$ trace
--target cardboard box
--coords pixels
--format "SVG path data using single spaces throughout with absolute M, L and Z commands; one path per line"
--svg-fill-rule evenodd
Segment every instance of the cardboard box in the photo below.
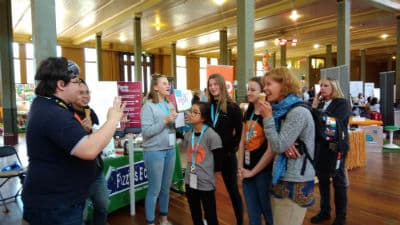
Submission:
M 374 125 L 370 125 L 368 126 L 359 126 L 359 129 L 363 129 L 365 132 L 366 145 L 369 147 L 375 147 L 382 148 L 383 144 L 384 135 L 382 126 Z

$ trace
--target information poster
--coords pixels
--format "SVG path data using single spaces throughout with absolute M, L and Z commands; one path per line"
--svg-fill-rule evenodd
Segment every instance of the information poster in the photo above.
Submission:
M 363 94 L 363 81 L 350 81 L 350 93 L 352 97 L 358 97 L 358 94 L 361 93 Z
M 121 128 L 140 128 L 141 126 L 140 111 L 141 113 L 141 98 L 142 100 L 141 93 L 141 82 L 124 82 L 121 81 L 117 82 L 118 88 L 118 95 L 121 96 L 122 102 L 126 103 L 125 111 L 124 109 L 125 119 L 121 123 Z
M 175 89 L 174 92 L 175 99 L 178 112 L 182 112 L 190 109 L 191 107 L 191 103 L 192 97 L 193 99 L 192 92 L 189 90 L 179 90 Z
M 224 78 L 226 82 L 226 87 L 229 94 L 233 99 L 234 89 L 234 87 L 233 66 L 223 65 L 208 65 L 207 68 L 207 79 L 212 74 L 221 74 Z
M 374 95 L 373 96 L 374 91 L 373 93 L 374 89 L 374 83 L 372 82 L 367 82 L 364 84 L 365 88 L 365 93 L 364 93 L 366 98 L 370 97 L 369 96 L 373 97 Z

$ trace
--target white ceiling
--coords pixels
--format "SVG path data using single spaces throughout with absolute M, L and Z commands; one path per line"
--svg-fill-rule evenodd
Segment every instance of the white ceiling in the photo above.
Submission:
M 140 15 L 141 19 L 142 41 L 142 49 L 151 52 L 168 52 L 171 44 L 176 41 L 179 53 L 197 55 L 218 54 L 219 44 L 219 30 L 226 28 L 228 35 L 228 44 L 235 54 L 237 33 L 236 20 L 236 0 L 228 0 L 220 7 L 211 0 L 82 0 L 56 0 L 56 20 L 58 41 L 61 45 L 70 46 L 94 46 L 94 37 L 96 33 L 101 33 L 103 42 L 106 49 L 125 51 L 133 51 L 133 24 L 135 15 Z M 325 52 L 325 46 L 331 44 L 336 50 L 336 0 L 255 0 L 254 40 L 261 46 L 255 49 L 255 54 L 261 54 L 267 49 L 271 52 L 276 51 L 279 56 L 279 47 L 274 44 L 275 38 L 298 39 L 298 46 L 287 46 L 287 57 L 302 57 L 314 54 L 321 54 Z M 351 46 L 352 50 L 366 49 L 367 54 L 376 54 L 387 55 L 394 54 L 396 42 L 396 17 L 400 7 L 399 1 L 377 0 L 352 0 L 351 5 Z M 30 0 L 12 0 L 12 15 L 15 41 L 29 42 L 32 36 L 31 21 Z M 294 8 L 302 16 L 295 22 L 291 21 L 288 17 Z M 385 33 L 389 36 L 384 41 L 380 35 Z M 317 43 L 321 45 L 319 49 L 312 48 Z M 125 42 L 120 40 L 121 36 L 125 37 Z M 158 20 L 159 30 L 155 29 Z

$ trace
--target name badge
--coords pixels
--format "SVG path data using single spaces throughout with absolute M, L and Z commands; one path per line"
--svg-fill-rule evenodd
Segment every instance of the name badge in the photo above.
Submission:
M 244 161 L 245 165 L 250 166 L 250 151 L 246 150 L 245 149 Z
M 176 139 L 175 133 L 169 133 L 169 146 L 174 146 L 176 142 L 175 137 Z
M 195 189 L 199 188 L 197 186 L 197 175 L 193 173 L 190 173 L 189 184 L 189 185 L 191 188 Z

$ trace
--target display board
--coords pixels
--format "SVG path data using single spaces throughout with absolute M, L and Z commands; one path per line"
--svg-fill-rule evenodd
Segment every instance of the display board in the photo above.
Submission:
M 18 131 L 20 132 L 24 132 L 25 130 L 27 116 L 34 98 L 35 98 L 34 90 L 35 88 L 34 84 L 29 84 L 17 83 L 15 84 L 16 96 L 17 118 L 17 123 Z
M 380 97 L 378 96 L 374 96 L 374 83 L 372 82 L 365 82 L 364 85 L 365 88 L 363 89 L 365 90 L 364 94 L 367 99 L 369 96 L 374 97 Z
M 363 81 L 350 81 L 350 93 L 352 97 L 358 97 L 359 92 L 360 93 L 364 93 L 363 90 Z

